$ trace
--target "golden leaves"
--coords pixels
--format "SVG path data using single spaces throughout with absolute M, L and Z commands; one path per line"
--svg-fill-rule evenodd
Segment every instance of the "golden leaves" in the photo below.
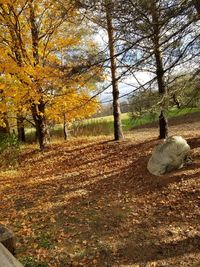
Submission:
M 9 4 L 13 1 L 10 0 L 0 0 L 0 4 Z
M 14 5 L 11 0 L 0 0 L 1 5 L 0 8 L 4 15 L 0 19 L 2 23 L 0 26 L 0 37 L 3 41 L 0 45 L 0 70 L 2 74 L 0 85 L 0 90 L 3 90 L 3 100 L 1 101 L 0 112 L 6 112 L 6 110 L 16 113 L 20 111 L 24 114 L 29 113 L 32 103 L 39 104 L 41 99 L 45 101 L 47 108 L 47 114 L 39 114 L 57 122 L 61 121 L 65 112 L 69 121 L 82 118 L 92 115 L 97 109 L 99 104 L 96 100 L 90 101 L 90 91 L 94 90 L 96 87 L 93 77 L 102 77 L 102 71 L 96 67 L 91 68 L 87 71 L 82 72 L 71 75 L 70 72 L 75 68 L 84 66 L 87 62 L 81 55 L 85 51 L 92 54 L 95 50 L 95 45 L 90 38 L 86 41 L 89 30 L 85 31 L 79 23 L 77 11 L 69 0 L 62 4 L 67 6 L 68 13 L 65 20 L 60 3 L 50 0 L 34 1 L 32 6 L 33 10 L 29 10 L 30 6 L 23 0 L 17 0 Z M 38 23 L 28 23 L 33 17 Z M 36 27 L 33 35 L 33 24 Z M 80 53 L 77 58 L 74 56 L 78 53 Z M 33 12 L 32 17 L 29 17 L 31 12 Z M 64 73 L 62 69 L 63 65 L 65 68 Z

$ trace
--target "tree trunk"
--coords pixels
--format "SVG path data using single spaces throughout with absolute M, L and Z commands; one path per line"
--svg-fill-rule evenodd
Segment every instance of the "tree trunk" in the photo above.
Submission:
M 18 140 L 21 142 L 26 142 L 25 131 L 24 124 L 24 120 L 23 116 L 18 115 L 17 118 L 17 126 L 18 136 Z
M 42 91 L 38 84 L 38 93 L 41 94 L 41 99 L 39 104 L 32 104 L 32 115 L 35 123 L 38 141 L 41 150 L 45 148 L 46 143 L 48 139 L 48 130 L 46 126 L 45 113 L 45 103 L 42 99 Z M 35 15 L 34 4 L 34 0 L 30 0 L 29 2 L 28 0 L 29 12 L 29 16 L 31 27 L 32 50 L 32 53 L 34 61 L 34 66 L 37 66 L 39 63 L 39 35 L 37 19 Z
M 38 65 L 39 63 L 39 35 L 37 21 L 35 14 L 34 8 L 33 4 L 34 0 L 30 0 L 29 2 L 28 0 L 30 15 L 31 32 L 32 42 L 32 50 L 34 61 L 34 66 Z
M 163 139 L 167 138 L 168 134 L 168 122 L 166 117 L 165 116 L 163 111 L 161 111 L 159 118 L 160 132 L 159 139 Z
M 63 118 L 63 128 L 64 140 L 67 140 L 68 138 L 68 132 L 67 125 L 66 116 L 64 113 Z
M 164 74 L 165 74 L 163 65 L 162 56 L 160 49 L 160 31 L 159 14 L 156 3 L 152 3 L 152 19 L 154 34 L 152 38 L 154 46 L 154 53 L 156 64 L 156 74 L 158 87 L 158 91 L 160 95 L 164 95 L 166 94 L 166 90 L 165 79 Z M 160 134 L 159 137 L 160 139 L 165 138 L 168 134 L 168 125 L 167 120 L 163 112 L 164 107 L 163 103 L 161 110 L 161 112 L 159 118 L 159 130 Z
M 119 95 L 118 82 L 116 78 L 116 61 L 115 57 L 114 40 L 114 35 L 112 21 L 112 0 L 105 0 L 106 13 L 107 27 L 108 36 L 109 48 L 111 65 L 112 83 L 113 104 L 114 127 L 114 139 L 117 140 L 123 139 L 122 125 L 121 124 L 120 113 Z
M 45 103 L 42 99 L 42 97 L 41 96 L 40 104 L 32 104 L 32 115 L 35 123 L 38 141 L 41 150 L 44 149 L 46 144 L 49 139 L 50 138 L 48 129 L 46 124 L 45 113 Z M 34 61 L 34 66 L 37 66 L 39 63 L 39 33 L 37 19 L 35 15 L 34 4 L 34 0 L 29 0 L 28 3 L 30 15 L 29 17 L 31 26 L 32 49 L 32 53 Z M 43 94 L 41 89 L 38 84 L 38 93 L 42 95 Z
M 40 101 L 40 104 L 32 104 L 32 109 L 31 107 L 32 114 L 36 127 L 37 136 L 40 148 L 42 150 L 44 149 L 46 144 L 47 138 L 46 122 L 44 114 L 45 108 L 45 103 L 42 101 Z

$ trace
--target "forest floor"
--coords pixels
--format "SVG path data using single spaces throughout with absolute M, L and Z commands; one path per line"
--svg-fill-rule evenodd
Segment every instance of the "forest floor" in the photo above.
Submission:
M 59 267 L 76 266 L 100 267 L 109 266 L 113 267 L 122 266 L 149 267 L 161 266 L 170 267 L 200 266 L 200 123 L 193 121 L 170 127 L 170 134 L 181 135 L 187 139 L 192 148 L 193 164 L 187 167 L 161 177 L 156 177 L 148 173 L 146 166 L 153 147 L 159 142 L 157 138 L 158 132 L 157 128 L 138 129 L 127 135 L 127 139 L 121 142 L 114 142 L 108 137 L 77 139 L 72 139 L 64 143 L 51 144 L 43 153 L 29 145 L 23 149 L 18 168 L 0 172 L 0 190 L 1 194 L 0 203 L 0 222 L 6 225 L 13 230 L 17 237 L 17 257 L 28 267 L 61 266 Z

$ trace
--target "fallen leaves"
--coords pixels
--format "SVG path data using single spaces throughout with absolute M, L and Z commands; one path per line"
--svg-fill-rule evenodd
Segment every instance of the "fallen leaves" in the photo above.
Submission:
M 198 241 L 195 237 L 200 235 L 199 220 L 199 199 L 200 183 L 198 178 L 199 168 L 197 164 L 194 170 L 187 169 L 166 175 L 158 180 L 147 172 L 146 165 L 150 151 L 157 141 L 144 142 L 141 136 L 136 139 L 116 143 L 104 140 L 73 140 L 69 143 L 52 145 L 45 153 L 28 149 L 23 152 L 20 170 L 4 174 L 0 173 L 1 198 L 0 203 L 1 221 L 13 229 L 17 236 L 18 257 L 31 257 L 52 267 L 63 266 L 125 266 L 129 264 L 136 267 L 145 262 L 146 266 L 188 266 L 186 261 L 197 262 L 200 258 L 200 254 L 195 247 Z M 175 240 L 178 245 L 177 251 L 173 249 Z M 200 150 L 195 148 L 196 156 L 200 154 Z M 187 249 L 185 238 L 190 246 L 190 250 Z M 190 253 L 189 259 L 186 252 Z M 194 248 L 195 254 L 191 253 Z

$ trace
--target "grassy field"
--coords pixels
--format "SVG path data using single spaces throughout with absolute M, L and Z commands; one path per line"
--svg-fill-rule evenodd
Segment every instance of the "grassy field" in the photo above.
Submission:
M 73 127 L 72 125 L 71 131 L 73 136 L 82 136 L 87 135 L 91 136 L 106 135 L 112 134 L 113 130 L 113 116 L 105 116 L 107 117 L 103 117 L 88 119 L 84 121 L 76 123 Z M 129 131 L 136 127 L 137 127 L 148 124 L 158 121 L 159 114 L 145 114 L 144 116 L 134 119 L 132 119 L 128 113 L 123 113 L 122 115 L 121 113 L 122 126 L 124 131 Z M 199 108 L 187 108 L 179 110 L 175 109 L 170 110 L 167 114 L 168 118 L 181 117 L 185 116 L 186 114 L 197 113 L 195 112 L 200 112 Z M 60 131 L 59 127 L 56 131 Z
M 113 130 L 113 117 L 112 115 L 110 116 L 88 119 L 84 121 L 77 123 L 74 128 L 72 128 L 75 133 L 79 135 L 84 135 L 84 131 L 85 132 L 90 135 L 98 135 L 103 133 L 104 134 L 111 134 Z M 155 114 L 146 114 L 140 117 L 133 119 L 131 117 L 129 113 L 122 113 L 121 116 L 123 130 L 126 131 L 132 130 L 133 128 L 158 121 L 159 114 L 153 113 Z M 196 113 L 196 112 L 200 112 L 200 108 L 185 108 L 180 110 L 174 109 L 170 110 L 167 115 L 168 118 L 181 117 L 187 114 Z
M 109 135 L 113 133 L 113 115 L 103 117 L 87 119 L 82 121 L 76 122 L 69 127 L 69 134 L 74 137 L 83 136 L 90 136 Z M 136 127 L 138 127 L 149 124 L 154 123 L 158 120 L 159 114 L 146 114 L 138 118 L 132 119 L 128 113 L 121 114 L 123 131 L 129 131 Z M 168 118 L 176 118 L 178 117 L 183 118 L 186 114 L 190 114 L 200 112 L 200 108 L 185 108 L 180 110 L 176 109 L 172 109 L 167 113 Z M 62 125 L 56 125 L 51 131 L 52 137 L 56 139 L 59 138 L 63 138 L 63 134 Z M 27 129 L 27 140 L 32 142 L 35 138 L 35 129 Z

